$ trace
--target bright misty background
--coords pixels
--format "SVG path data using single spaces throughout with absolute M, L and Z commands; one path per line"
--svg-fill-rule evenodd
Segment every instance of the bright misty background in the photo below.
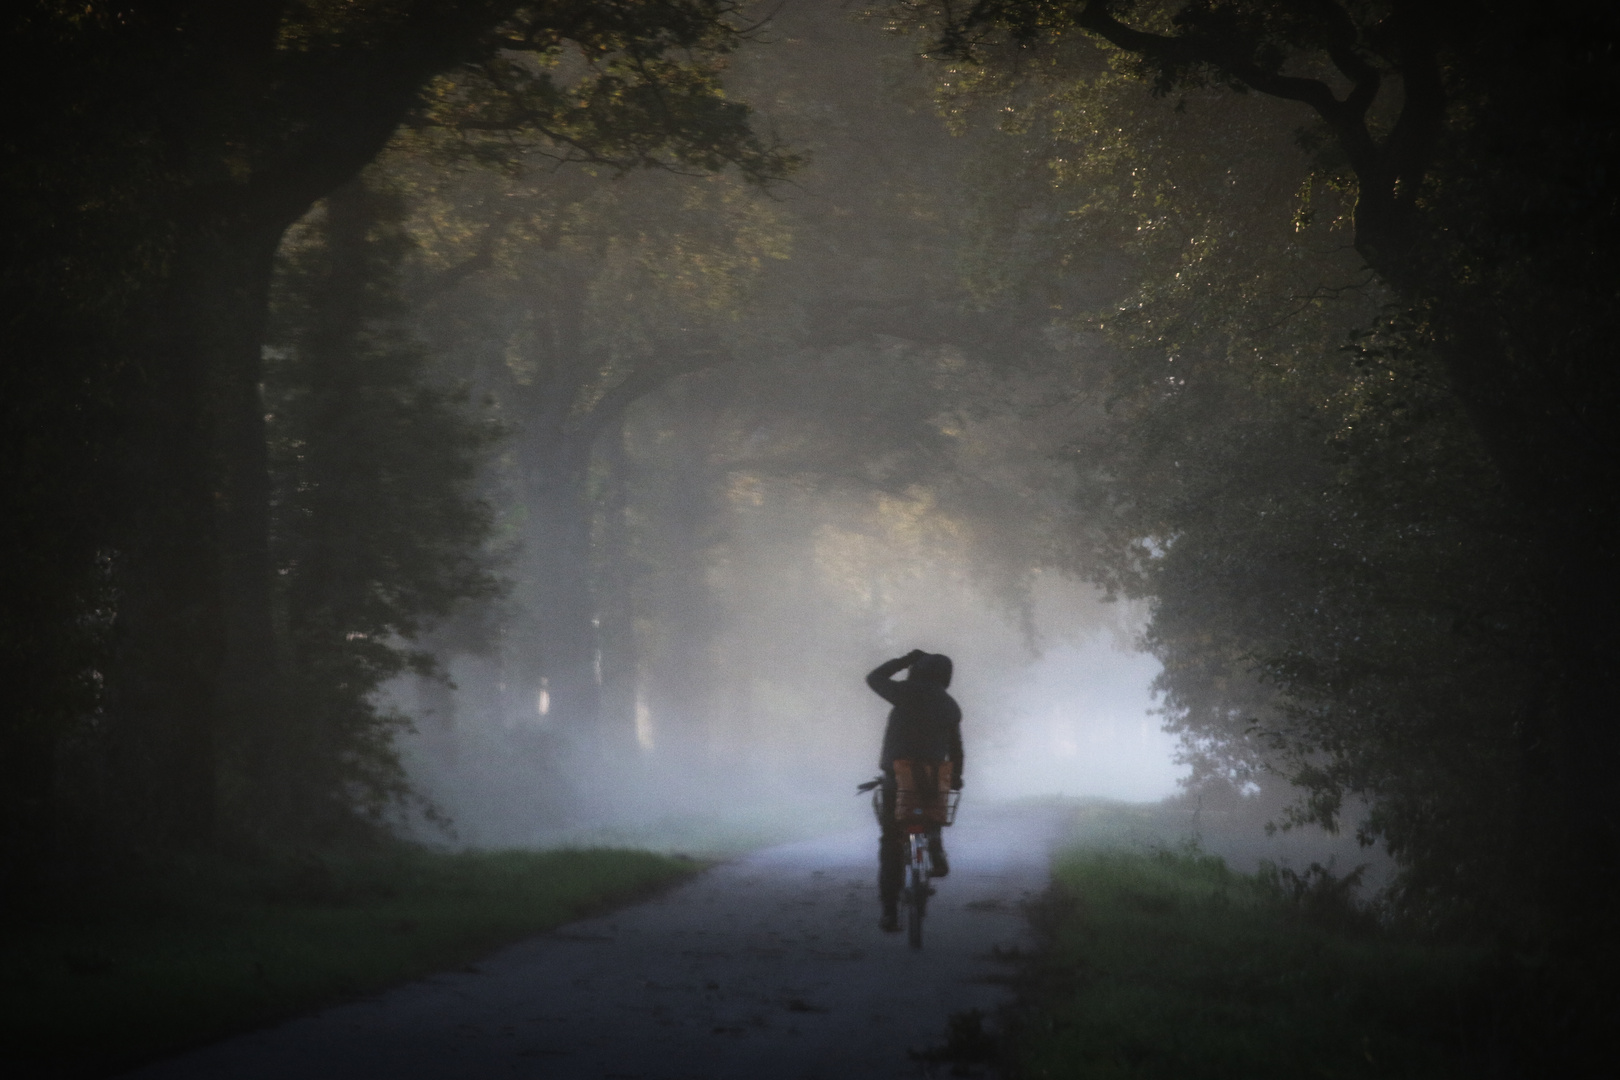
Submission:
M 880 661 L 918 647 L 954 656 L 957 666 L 952 690 L 964 709 L 967 792 L 971 801 L 1059 795 L 1154 801 L 1175 791 L 1174 737 L 1161 731 L 1149 690 L 1159 663 L 1132 646 L 1140 612 L 1129 603 L 1103 603 L 1092 588 L 1046 573 L 1036 578 L 1027 610 L 1014 611 L 972 579 L 971 566 L 942 552 L 926 557 L 894 536 L 845 530 L 833 505 L 799 508 L 797 520 L 777 520 L 765 507 L 738 506 L 721 564 L 712 571 L 721 633 L 708 645 L 725 676 L 714 703 L 696 715 L 651 706 L 659 687 L 642 686 L 634 706 L 634 750 L 617 760 L 555 753 L 566 740 L 538 705 L 506 711 L 480 703 L 499 697 L 498 675 L 484 658 L 460 658 L 449 669 L 458 689 L 448 700 L 437 686 L 395 687 L 403 704 L 420 718 L 406 745 L 412 778 L 453 819 L 456 837 L 473 844 L 530 845 L 582 837 L 693 844 L 703 832 L 775 835 L 860 822 L 868 811 L 852 787 L 873 774 L 888 705 L 864 687 L 863 674 Z
M 852 787 L 873 774 L 887 706 L 862 684 L 876 664 L 917 647 L 953 656 L 964 723 L 969 800 L 1055 795 L 1157 800 L 1176 791 L 1175 743 L 1152 712 L 1156 660 L 1134 649 L 1146 612 L 1126 601 L 1110 602 L 1066 571 L 1064 533 L 1074 531 L 1074 443 L 1095 416 L 1070 377 L 1098 357 L 1099 341 L 1043 330 L 1045 297 L 986 310 L 963 285 L 978 222 L 975 139 L 951 134 L 932 103 L 934 72 L 916 54 L 919 42 L 853 19 L 840 5 L 787 4 L 727 75 L 773 136 L 808 153 L 809 164 L 767 198 L 718 178 L 545 176 L 543 184 L 435 177 L 412 227 L 458 252 L 457 214 L 491 234 L 508 229 L 494 270 L 445 289 L 429 256 L 414 282 L 418 329 L 450 375 L 491 400 L 508 433 L 484 484 L 498 514 L 504 598 L 463 615 L 428 640 L 453 685 L 407 675 L 388 687 L 387 699 L 415 721 L 404 745 L 410 779 L 468 844 L 533 844 L 569 839 L 679 840 L 688 826 L 776 835 L 851 823 L 867 812 Z M 646 381 L 649 389 L 581 436 L 554 415 L 564 325 L 629 376 L 690 339 L 725 354 Z M 608 381 L 574 378 L 573 415 L 595 417 Z M 1065 284 L 1075 301 L 1093 302 L 1119 287 L 1104 275 Z M 502 202 L 534 215 L 527 234 L 506 227 Z M 586 697 L 594 726 L 569 710 Z

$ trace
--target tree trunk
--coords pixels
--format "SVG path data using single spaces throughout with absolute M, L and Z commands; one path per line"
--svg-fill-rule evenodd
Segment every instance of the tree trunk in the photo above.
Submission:
M 639 575 L 629 514 L 629 464 L 622 416 L 602 433 L 600 458 L 604 479 L 600 502 L 601 526 L 598 542 L 597 575 L 598 640 L 603 670 L 599 721 L 603 746 L 610 755 L 627 757 L 650 748 L 651 733 L 642 729 L 639 714 L 644 705 L 635 617 L 636 587 Z
M 521 598 L 528 630 L 513 672 L 518 707 L 536 708 L 542 687 L 548 696 L 548 719 L 583 748 L 595 747 L 600 701 L 598 624 L 592 549 L 593 507 L 588 486 L 593 439 L 577 435 L 566 435 L 526 448 L 523 479 L 525 503 L 530 516 L 525 534 L 529 575 Z
M 681 757 L 694 766 L 713 767 L 717 758 L 715 690 L 724 674 L 715 669 L 713 650 L 720 620 L 707 576 L 718 515 L 714 497 L 720 481 L 710 466 L 711 447 L 706 430 L 686 429 L 664 453 L 659 476 L 664 489 L 656 505 L 658 570 L 649 591 L 658 610 L 674 616 L 674 626 L 649 647 L 647 703 L 660 737 L 661 753 Z
M 208 421 L 214 449 L 216 535 L 218 540 L 221 641 L 216 695 L 219 731 L 235 759 L 219 763 L 248 781 L 245 790 L 255 806 L 231 806 L 231 826 L 252 826 L 262 810 L 272 742 L 285 705 L 274 605 L 270 547 L 270 484 L 265 409 L 261 392 L 262 351 L 271 275 L 276 249 L 286 225 L 279 221 L 268 227 L 235 229 L 208 237 L 199 247 L 191 301 L 194 348 L 209 361 Z
M 144 848 L 152 844 L 194 846 L 213 841 L 216 821 L 216 715 L 225 627 L 222 605 L 214 437 L 209 420 L 210 375 L 207 349 L 197 334 L 196 260 L 193 251 L 180 255 L 185 271 L 175 277 L 166 303 L 157 308 L 128 393 L 132 448 L 122 468 L 125 512 L 118 554 L 117 653 L 108 681 L 109 745 L 108 775 L 114 783 L 113 803 L 103 811 L 121 846 Z

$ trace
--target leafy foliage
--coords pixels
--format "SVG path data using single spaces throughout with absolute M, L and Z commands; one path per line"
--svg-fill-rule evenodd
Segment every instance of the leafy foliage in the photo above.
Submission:
M 374 180 L 357 182 L 333 194 L 289 246 L 278 285 L 275 323 L 269 336 L 266 392 L 275 485 L 272 552 L 276 565 L 291 713 L 277 726 L 266 760 L 245 763 L 259 775 L 255 794 L 294 819 L 273 822 L 283 830 L 340 827 L 352 807 L 375 818 L 406 791 L 390 734 L 405 718 L 380 712 L 373 695 L 382 683 L 408 669 L 431 672 L 432 657 L 409 646 L 433 620 L 449 616 L 460 602 L 492 596 L 496 585 L 481 549 L 491 528 L 491 513 L 471 488 L 498 430 L 467 410 L 465 392 L 428 382 L 428 353 L 409 335 L 397 277 L 410 247 L 401 200 Z
M 723 60 L 744 38 L 742 5 L 725 0 L 677 0 L 652 4 L 579 2 L 522 9 L 496 30 L 492 50 L 477 62 L 439 77 L 429 86 L 415 124 L 451 134 L 441 153 L 509 167 L 515 143 L 528 155 L 572 162 L 587 162 L 623 170 L 653 168 L 716 173 L 733 166 L 756 185 L 783 179 L 801 160 L 754 129 L 748 104 L 727 98 L 719 79 Z
M 1316 128 L 1291 139 L 1301 114 L 1275 99 L 1229 96 L 1218 65 L 1153 67 L 1154 57 L 1077 35 L 1072 6 L 981 5 L 957 27 L 979 25 L 979 37 L 946 39 L 947 50 L 983 63 L 954 62 L 941 76 L 941 105 L 964 130 L 992 115 L 1007 144 L 987 157 L 976 278 L 985 297 L 1040 289 L 1072 333 L 1099 332 L 1110 346 L 1107 362 L 1072 376 L 1107 412 L 1074 442 L 1081 512 L 1074 566 L 1117 592 L 1155 602 L 1146 642 L 1166 665 L 1159 685 L 1170 729 L 1181 733 L 1194 784 L 1232 788 L 1292 781 L 1298 800 L 1282 821 L 1338 827 L 1348 806 L 1371 805 L 1356 827 L 1365 842 L 1385 841 L 1406 867 L 1398 892 L 1409 913 L 1437 920 L 1512 919 L 1525 899 L 1521 875 L 1536 859 L 1519 830 L 1528 800 L 1522 753 L 1552 661 L 1552 624 L 1525 506 L 1456 381 L 1460 376 L 1405 281 L 1370 271 L 1351 244 L 1367 245 L 1356 215 L 1366 193 Z M 1140 26 L 1185 36 L 1206 33 L 1219 12 L 1233 35 L 1272 33 L 1243 19 L 1290 19 L 1286 5 L 1188 6 L 1172 19 L 1141 9 Z M 1264 23 L 1278 34 L 1268 65 L 1275 71 L 1281 50 L 1326 47 L 1300 25 Z M 1110 297 L 1081 287 L 1103 273 L 1123 281 Z M 1502 860 L 1504 837 L 1524 844 Z

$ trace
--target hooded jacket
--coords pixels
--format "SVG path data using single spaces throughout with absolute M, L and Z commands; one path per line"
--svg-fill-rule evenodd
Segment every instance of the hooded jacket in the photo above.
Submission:
M 926 654 L 922 658 L 902 657 L 885 662 L 866 676 L 868 687 L 894 706 L 889 715 L 878 766 L 887 771 L 895 759 L 906 759 L 933 761 L 949 759 L 953 762 L 955 776 L 961 778 L 964 761 L 960 728 L 961 710 L 946 689 L 952 676 L 950 660 L 942 655 Z M 905 682 L 892 677 L 909 664 L 913 668 Z

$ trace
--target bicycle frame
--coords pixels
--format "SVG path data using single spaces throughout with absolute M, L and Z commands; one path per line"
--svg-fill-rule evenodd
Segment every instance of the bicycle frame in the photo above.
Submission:
M 951 779 L 948 762 L 937 772 L 931 764 L 919 772 L 928 785 L 920 791 L 911 785 L 915 776 L 911 761 L 896 761 L 893 818 L 885 818 L 882 776 L 857 787 L 860 792 L 871 791 L 874 812 L 887 830 L 890 821 L 898 822 L 907 833 L 908 851 L 906 875 L 902 898 L 906 911 L 909 945 L 920 950 L 922 942 L 922 925 L 928 899 L 935 891 L 930 883 L 933 867 L 929 847 L 930 835 L 953 823 L 960 800 L 960 789 L 947 789 Z
M 928 898 L 936 892 L 930 881 L 933 869 L 929 846 L 930 835 L 953 822 L 961 792 L 953 790 L 941 793 L 935 805 L 913 806 L 911 812 L 904 814 L 909 850 L 907 877 L 904 895 L 907 918 L 908 943 L 914 950 L 922 947 L 922 929 Z

